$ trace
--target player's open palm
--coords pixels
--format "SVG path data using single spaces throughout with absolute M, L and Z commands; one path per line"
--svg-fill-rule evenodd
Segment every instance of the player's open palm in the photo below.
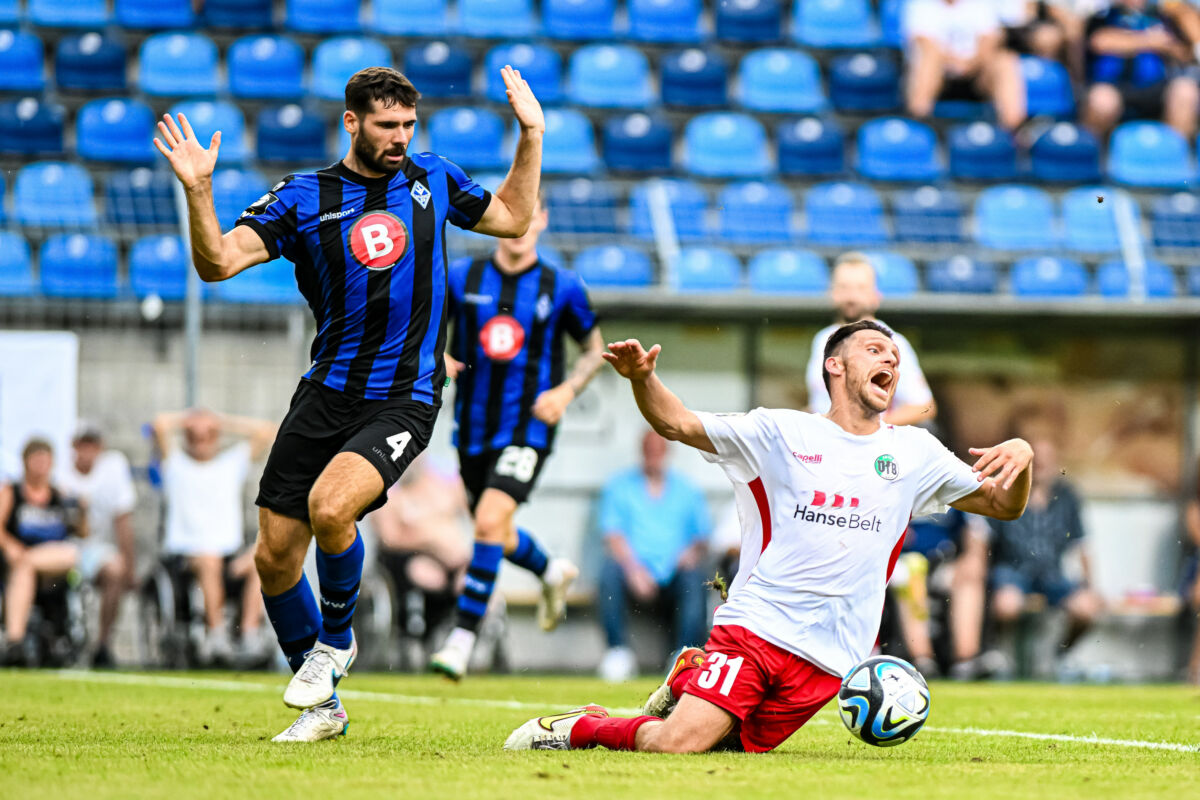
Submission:
M 220 131 L 215 132 L 207 148 L 199 142 L 185 115 L 179 113 L 177 123 L 168 113 L 157 125 L 162 138 L 154 138 L 154 145 L 166 157 L 178 179 L 186 188 L 211 178 L 217 160 L 221 135 Z
M 602 357 L 612 365 L 620 375 L 632 381 L 646 380 L 653 374 L 658 356 L 662 346 L 655 344 L 649 351 L 645 350 L 638 339 L 630 339 L 623 342 L 609 343 L 608 348 L 609 352 L 603 353 Z
M 506 96 L 522 129 L 528 131 L 545 132 L 545 120 L 543 111 L 539 102 L 526 81 L 521 77 L 520 72 L 507 65 L 502 70 L 502 78 L 506 87 Z
M 1014 438 L 989 448 L 969 448 L 970 454 L 979 457 L 972 468 L 978 475 L 981 481 L 989 477 L 993 478 L 1005 491 L 1011 489 L 1016 479 L 1033 461 L 1033 452 L 1031 447 L 1024 439 Z

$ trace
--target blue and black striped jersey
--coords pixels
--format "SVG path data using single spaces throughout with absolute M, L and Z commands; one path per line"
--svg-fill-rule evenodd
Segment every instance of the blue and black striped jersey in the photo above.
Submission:
M 541 261 L 520 274 L 508 275 L 500 271 L 490 259 L 461 260 L 451 265 L 449 299 L 454 333 L 450 353 L 466 365 L 457 380 L 455 444 L 469 456 L 513 445 L 551 447 L 555 430 L 532 417 L 532 408 L 538 395 L 562 382 L 565 368 L 563 333 L 582 343 L 597 323 L 583 281 L 573 272 Z
M 476 225 L 490 203 L 490 196 L 454 164 L 434 154 L 422 153 L 405 159 L 403 168 L 391 177 L 366 178 L 337 163 L 319 172 L 290 175 L 244 212 L 236 224 L 248 226 L 262 238 L 272 258 L 284 257 L 295 265 L 296 280 L 315 317 L 317 330 L 311 349 L 312 366 L 303 376 L 354 397 L 369 399 L 410 399 L 438 405 L 444 380 L 446 264 L 443 230 L 446 220 L 466 230 Z

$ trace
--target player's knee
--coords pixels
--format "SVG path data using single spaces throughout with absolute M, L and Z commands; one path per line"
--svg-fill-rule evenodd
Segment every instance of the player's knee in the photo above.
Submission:
M 998 590 L 993 598 L 992 609 L 994 617 L 1001 622 L 1013 622 L 1020 616 L 1023 605 L 1024 598 L 1021 591 L 1009 587 Z
M 261 582 L 267 586 L 276 586 L 297 571 L 296 556 L 287 549 L 280 547 L 273 547 L 261 537 L 256 544 L 253 557 L 256 570 Z
M 1114 120 L 1120 117 L 1122 110 L 1122 101 L 1119 93 L 1113 86 L 1106 84 L 1096 84 L 1088 91 L 1087 102 L 1088 111 L 1091 115 L 1107 120 Z
M 309 518 L 314 533 L 319 536 L 323 531 L 341 531 L 354 522 L 354 515 L 352 511 L 334 497 L 327 494 L 318 494 L 314 492 L 310 495 L 308 503 Z
M 507 540 L 509 532 L 512 526 L 510 517 L 507 513 L 487 508 L 481 504 L 475 515 L 475 537 L 477 541 L 501 544 Z

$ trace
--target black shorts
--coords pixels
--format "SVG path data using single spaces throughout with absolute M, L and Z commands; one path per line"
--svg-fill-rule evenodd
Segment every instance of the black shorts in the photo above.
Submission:
M 1169 80 L 1164 80 L 1152 84 L 1141 86 L 1135 86 L 1131 84 L 1118 84 L 1114 86 L 1122 98 L 1126 118 L 1135 119 L 1157 119 L 1163 116 L 1165 109 L 1165 94 Z
M 502 449 L 486 451 L 478 455 L 469 455 L 460 450 L 459 455 L 461 476 L 467 492 L 470 509 L 474 511 L 484 491 L 489 488 L 496 489 L 510 496 L 520 505 L 527 500 L 535 485 L 546 459 L 551 453 L 550 448 L 540 448 L 512 445 Z
M 353 452 L 365 458 L 377 469 L 385 487 L 379 497 L 363 510 L 359 517 L 385 504 L 387 489 L 397 481 L 408 466 L 428 445 L 437 415 L 438 407 L 411 400 L 370 400 L 352 397 L 313 381 L 302 379 L 292 399 L 289 410 L 281 424 L 261 479 L 256 505 L 296 519 L 309 520 L 308 496 L 318 477 L 335 455 L 341 452 Z
M 962 76 L 960 77 L 947 77 L 944 82 L 940 93 L 937 99 L 941 101 L 954 102 L 986 102 L 987 98 L 977 86 L 977 76 Z

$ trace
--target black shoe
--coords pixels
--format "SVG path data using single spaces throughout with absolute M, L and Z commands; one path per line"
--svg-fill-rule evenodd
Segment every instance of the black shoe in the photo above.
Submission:
M 95 651 L 92 658 L 91 666 L 95 669 L 115 669 L 117 665 L 114 660 L 110 651 L 106 645 L 100 645 Z

